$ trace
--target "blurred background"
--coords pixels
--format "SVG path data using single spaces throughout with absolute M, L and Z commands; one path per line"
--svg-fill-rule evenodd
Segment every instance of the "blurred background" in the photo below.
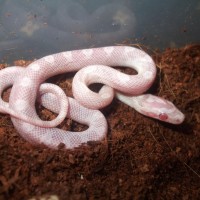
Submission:
M 153 49 L 164 49 L 168 47 L 180 47 L 188 44 L 200 42 L 200 0 L 194 0 L 190 1 L 186 0 L 169 0 L 167 1 L 153 0 L 66 0 L 0 0 L 0 56 L 1 62 L 11 62 L 16 59 L 33 59 L 42 57 L 46 55 L 58 52 L 83 48 L 98 47 L 108 45 L 114 45 L 126 43 L 129 44 L 138 44 L 145 45 Z

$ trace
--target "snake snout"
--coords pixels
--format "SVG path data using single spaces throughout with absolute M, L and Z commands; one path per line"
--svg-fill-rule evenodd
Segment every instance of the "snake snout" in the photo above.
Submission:
M 176 119 L 178 125 L 179 124 L 180 124 L 184 121 L 185 117 L 183 113 L 181 113 L 179 117 L 179 118 Z
M 185 117 L 183 113 L 179 111 L 178 111 L 177 115 L 174 116 L 172 122 L 170 123 L 176 124 L 180 124 L 184 121 Z

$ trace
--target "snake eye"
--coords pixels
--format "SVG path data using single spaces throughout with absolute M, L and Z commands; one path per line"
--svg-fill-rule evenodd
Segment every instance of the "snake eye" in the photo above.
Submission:
M 165 113 L 160 113 L 159 115 L 159 119 L 163 121 L 166 121 L 168 119 L 168 115 Z

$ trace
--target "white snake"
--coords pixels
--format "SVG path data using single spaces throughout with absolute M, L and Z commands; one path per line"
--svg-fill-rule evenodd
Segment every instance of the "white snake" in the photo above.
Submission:
M 151 57 L 143 51 L 133 47 L 121 46 L 106 47 L 63 52 L 47 56 L 35 61 L 25 68 L 19 67 L 12 67 L 6 68 L 0 71 L 0 95 L 8 87 L 13 85 L 8 103 L 0 99 L 0 112 L 10 114 L 13 124 L 22 137 L 34 144 L 43 144 L 51 148 L 57 148 L 60 143 L 65 144 L 66 148 L 73 148 L 89 141 L 97 141 L 106 138 L 107 128 L 107 123 L 102 113 L 98 109 L 104 107 L 110 103 L 115 95 L 118 99 L 134 108 L 139 112 L 145 115 L 164 121 L 175 124 L 179 124 L 183 122 L 184 116 L 172 103 L 159 97 L 148 94 L 143 94 L 152 84 L 156 75 L 156 67 Z M 62 89 L 55 85 L 43 82 L 50 77 L 58 74 L 67 73 L 65 72 L 78 71 L 74 77 L 72 86 L 73 94 L 75 99 L 67 98 Z M 61 123 L 66 116 L 78 122 L 88 125 L 88 129 L 82 132 L 71 132 L 62 130 L 54 127 Z M 42 121 L 38 116 L 35 110 L 35 102 L 38 98 L 42 105 L 59 115 L 52 121 Z M 116 66 L 129 67 L 134 69 L 139 73 L 135 75 L 129 75 L 119 72 L 109 66 Z M 87 86 L 93 83 L 103 83 L 104 85 L 97 94 L 91 90 Z

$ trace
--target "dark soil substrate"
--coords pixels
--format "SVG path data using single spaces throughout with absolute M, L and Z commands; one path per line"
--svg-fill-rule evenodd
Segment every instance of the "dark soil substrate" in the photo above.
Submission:
M 128 106 L 116 100 L 108 107 L 102 110 L 108 121 L 109 126 L 107 142 L 95 143 L 90 142 L 87 147 L 81 147 L 75 150 L 65 150 L 61 147 L 58 151 L 40 147 L 35 147 L 31 145 L 19 136 L 12 124 L 9 115 L 0 114 L 0 199 L 28 199 L 32 197 L 40 197 L 44 196 L 48 199 L 148 199 L 200 199 L 200 45 L 189 45 L 180 49 L 167 49 L 164 53 L 152 52 L 149 53 L 153 56 L 158 68 L 157 79 L 150 91 L 152 93 L 166 98 L 171 101 L 185 114 L 186 118 L 183 124 L 177 126 L 163 123 L 143 116 Z M 67 75 L 68 79 L 64 82 L 66 75 L 61 75 L 49 80 L 59 84 L 62 88 L 69 89 L 71 85 L 70 75 Z M 68 119 L 60 127 L 64 129 L 77 130 L 82 130 L 86 127 Z M 49 111 L 40 109 L 39 114 L 46 119 L 51 119 L 52 115 Z M 14 64 L 26 66 L 27 62 L 19 61 Z M 8 100 L 8 90 L 3 97 Z M 67 95 L 72 94 L 67 90 Z M 2 69 L 6 65 L 1 65 Z

